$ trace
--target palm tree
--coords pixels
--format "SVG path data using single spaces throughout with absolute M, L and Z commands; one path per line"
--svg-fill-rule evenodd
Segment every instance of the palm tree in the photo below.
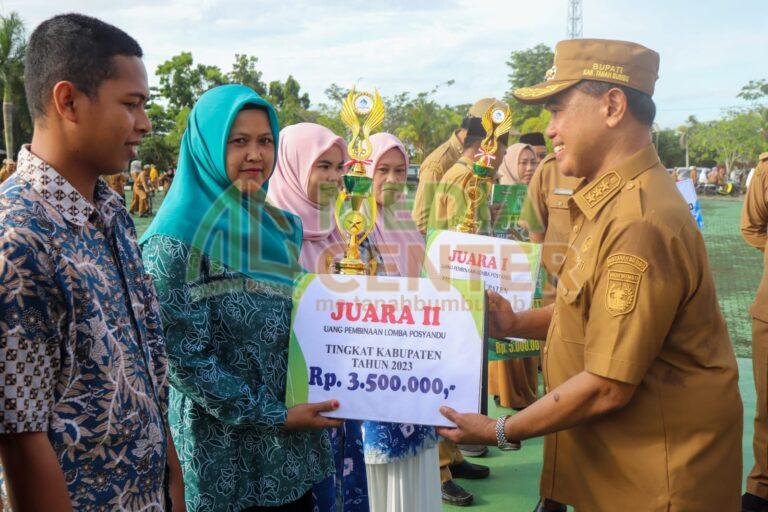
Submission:
M 26 48 L 26 37 L 24 23 L 16 12 L 11 12 L 8 16 L 0 15 L 0 84 L 3 88 L 3 102 L 2 109 L 6 151 L 8 159 L 14 159 L 13 126 L 14 107 L 12 90 L 23 80 L 23 65 Z

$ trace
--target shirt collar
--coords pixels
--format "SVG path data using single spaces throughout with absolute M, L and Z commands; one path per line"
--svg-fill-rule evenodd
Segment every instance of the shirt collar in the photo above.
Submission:
M 95 205 L 91 203 L 51 166 L 46 162 L 32 153 L 28 145 L 23 145 L 18 154 L 17 171 L 21 178 L 28 182 L 34 190 L 40 194 L 44 200 L 60 213 L 65 220 L 78 226 L 83 226 L 91 217 L 95 213 L 101 216 L 106 224 L 110 225 L 120 201 L 119 197 L 113 192 L 101 178 L 97 182 L 94 195 Z
M 459 130 L 455 130 L 449 139 L 449 145 L 451 152 L 452 150 L 458 159 L 463 151 L 463 143 L 459 140 L 458 135 Z
M 622 187 L 626 183 L 650 168 L 661 163 L 655 147 L 651 144 L 631 156 L 613 169 L 603 173 L 591 182 L 585 184 L 573 195 L 572 200 L 588 219 L 593 219 L 605 205 L 609 203 Z

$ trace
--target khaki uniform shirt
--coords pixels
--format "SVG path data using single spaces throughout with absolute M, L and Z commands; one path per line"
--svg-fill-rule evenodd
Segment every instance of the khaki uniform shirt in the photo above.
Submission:
M 436 189 L 447 170 L 459 160 L 463 151 L 463 146 L 457 135 L 457 131 L 451 135 L 450 139 L 441 145 L 426 157 L 420 167 L 419 174 L 419 181 L 415 196 L 412 217 L 421 233 L 426 233 Z
M 528 193 L 526 202 L 521 213 L 520 222 L 529 232 L 545 233 L 542 250 L 542 264 L 550 276 L 557 276 L 565 257 L 570 229 L 570 222 L 568 201 L 580 183 L 582 179 L 565 176 L 558 171 L 554 154 L 549 154 L 539 165 L 534 173 L 528 186 Z
M 547 392 L 583 371 L 638 386 L 627 407 L 593 421 L 546 437 L 541 484 L 542 495 L 575 506 L 577 511 L 670 512 L 739 511 L 742 473 L 742 402 L 739 394 L 737 365 L 723 318 L 718 305 L 703 239 L 681 195 L 661 164 L 653 146 L 647 146 L 615 169 L 580 187 L 568 202 L 571 222 L 570 250 L 562 267 L 553 316 L 544 350 L 543 368 Z
M 440 230 L 456 230 L 457 225 L 463 220 L 468 207 L 468 203 L 465 193 L 474 175 L 473 169 L 474 163 L 470 158 L 461 157 L 445 174 L 438 185 L 433 197 L 434 204 L 431 209 L 430 219 L 428 225 L 429 229 Z M 478 232 L 488 233 L 490 229 L 490 209 L 487 199 L 491 184 L 481 183 L 484 197 L 477 208 L 475 218 L 478 224 Z
M 10 171 L 7 167 L 3 166 L 0 169 L 0 183 L 1 183 L 8 179 L 15 171 Z
M 765 253 L 768 225 L 768 163 L 761 163 L 755 171 L 749 186 L 743 208 L 740 228 L 743 236 L 747 243 Z M 763 277 L 759 286 L 755 300 L 750 309 L 750 315 L 764 322 L 768 322 L 768 271 L 768 257 L 764 256 L 764 270 Z

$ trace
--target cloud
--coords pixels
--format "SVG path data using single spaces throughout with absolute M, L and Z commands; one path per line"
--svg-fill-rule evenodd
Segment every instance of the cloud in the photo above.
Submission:
M 283 80 L 291 73 L 315 103 L 324 101 L 324 89 L 333 82 L 347 87 L 359 82 L 364 87 L 378 86 L 384 95 L 424 91 L 448 80 L 456 80 L 453 86 L 439 89 L 437 100 L 452 104 L 468 103 L 481 96 L 502 96 L 508 87 L 506 62 L 511 51 L 531 47 L 542 42 L 552 46 L 565 36 L 567 0 L 503 0 L 467 1 L 396 0 L 375 3 L 352 0 L 297 1 L 235 0 L 165 0 L 105 3 L 100 0 L 70 1 L 67 9 L 97 16 L 126 30 L 141 42 L 152 82 L 157 65 L 181 51 L 191 51 L 197 62 L 216 65 L 228 71 L 236 52 L 257 56 L 265 80 Z M 721 2 L 671 2 L 655 0 L 639 3 L 632 0 L 586 0 L 583 11 L 585 36 L 635 40 L 657 50 L 662 56 L 662 66 L 656 95 L 662 125 L 677 125 L 691 112 L 704 118 L 718 115 L 717 107 L 735 104 L 738 91 L 747 81 L 768 76 L 758 64 L 768 61 L 768 37 L 761 22 L 768 17 L 768 3 L 763 0 L 735 0 L 724 6 Z M 61 10 L 55 3 L 39 0 L 6 0 L 4 8 L 20 12 L 30 28 Z

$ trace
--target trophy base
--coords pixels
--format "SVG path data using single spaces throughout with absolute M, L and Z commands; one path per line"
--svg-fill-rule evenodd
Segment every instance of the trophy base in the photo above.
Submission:
M 366 265 L 360 260 L 349 258 L 345 258 L 340 261 L 336 263 L 337 273 L 344 275 L 366 275 Z

